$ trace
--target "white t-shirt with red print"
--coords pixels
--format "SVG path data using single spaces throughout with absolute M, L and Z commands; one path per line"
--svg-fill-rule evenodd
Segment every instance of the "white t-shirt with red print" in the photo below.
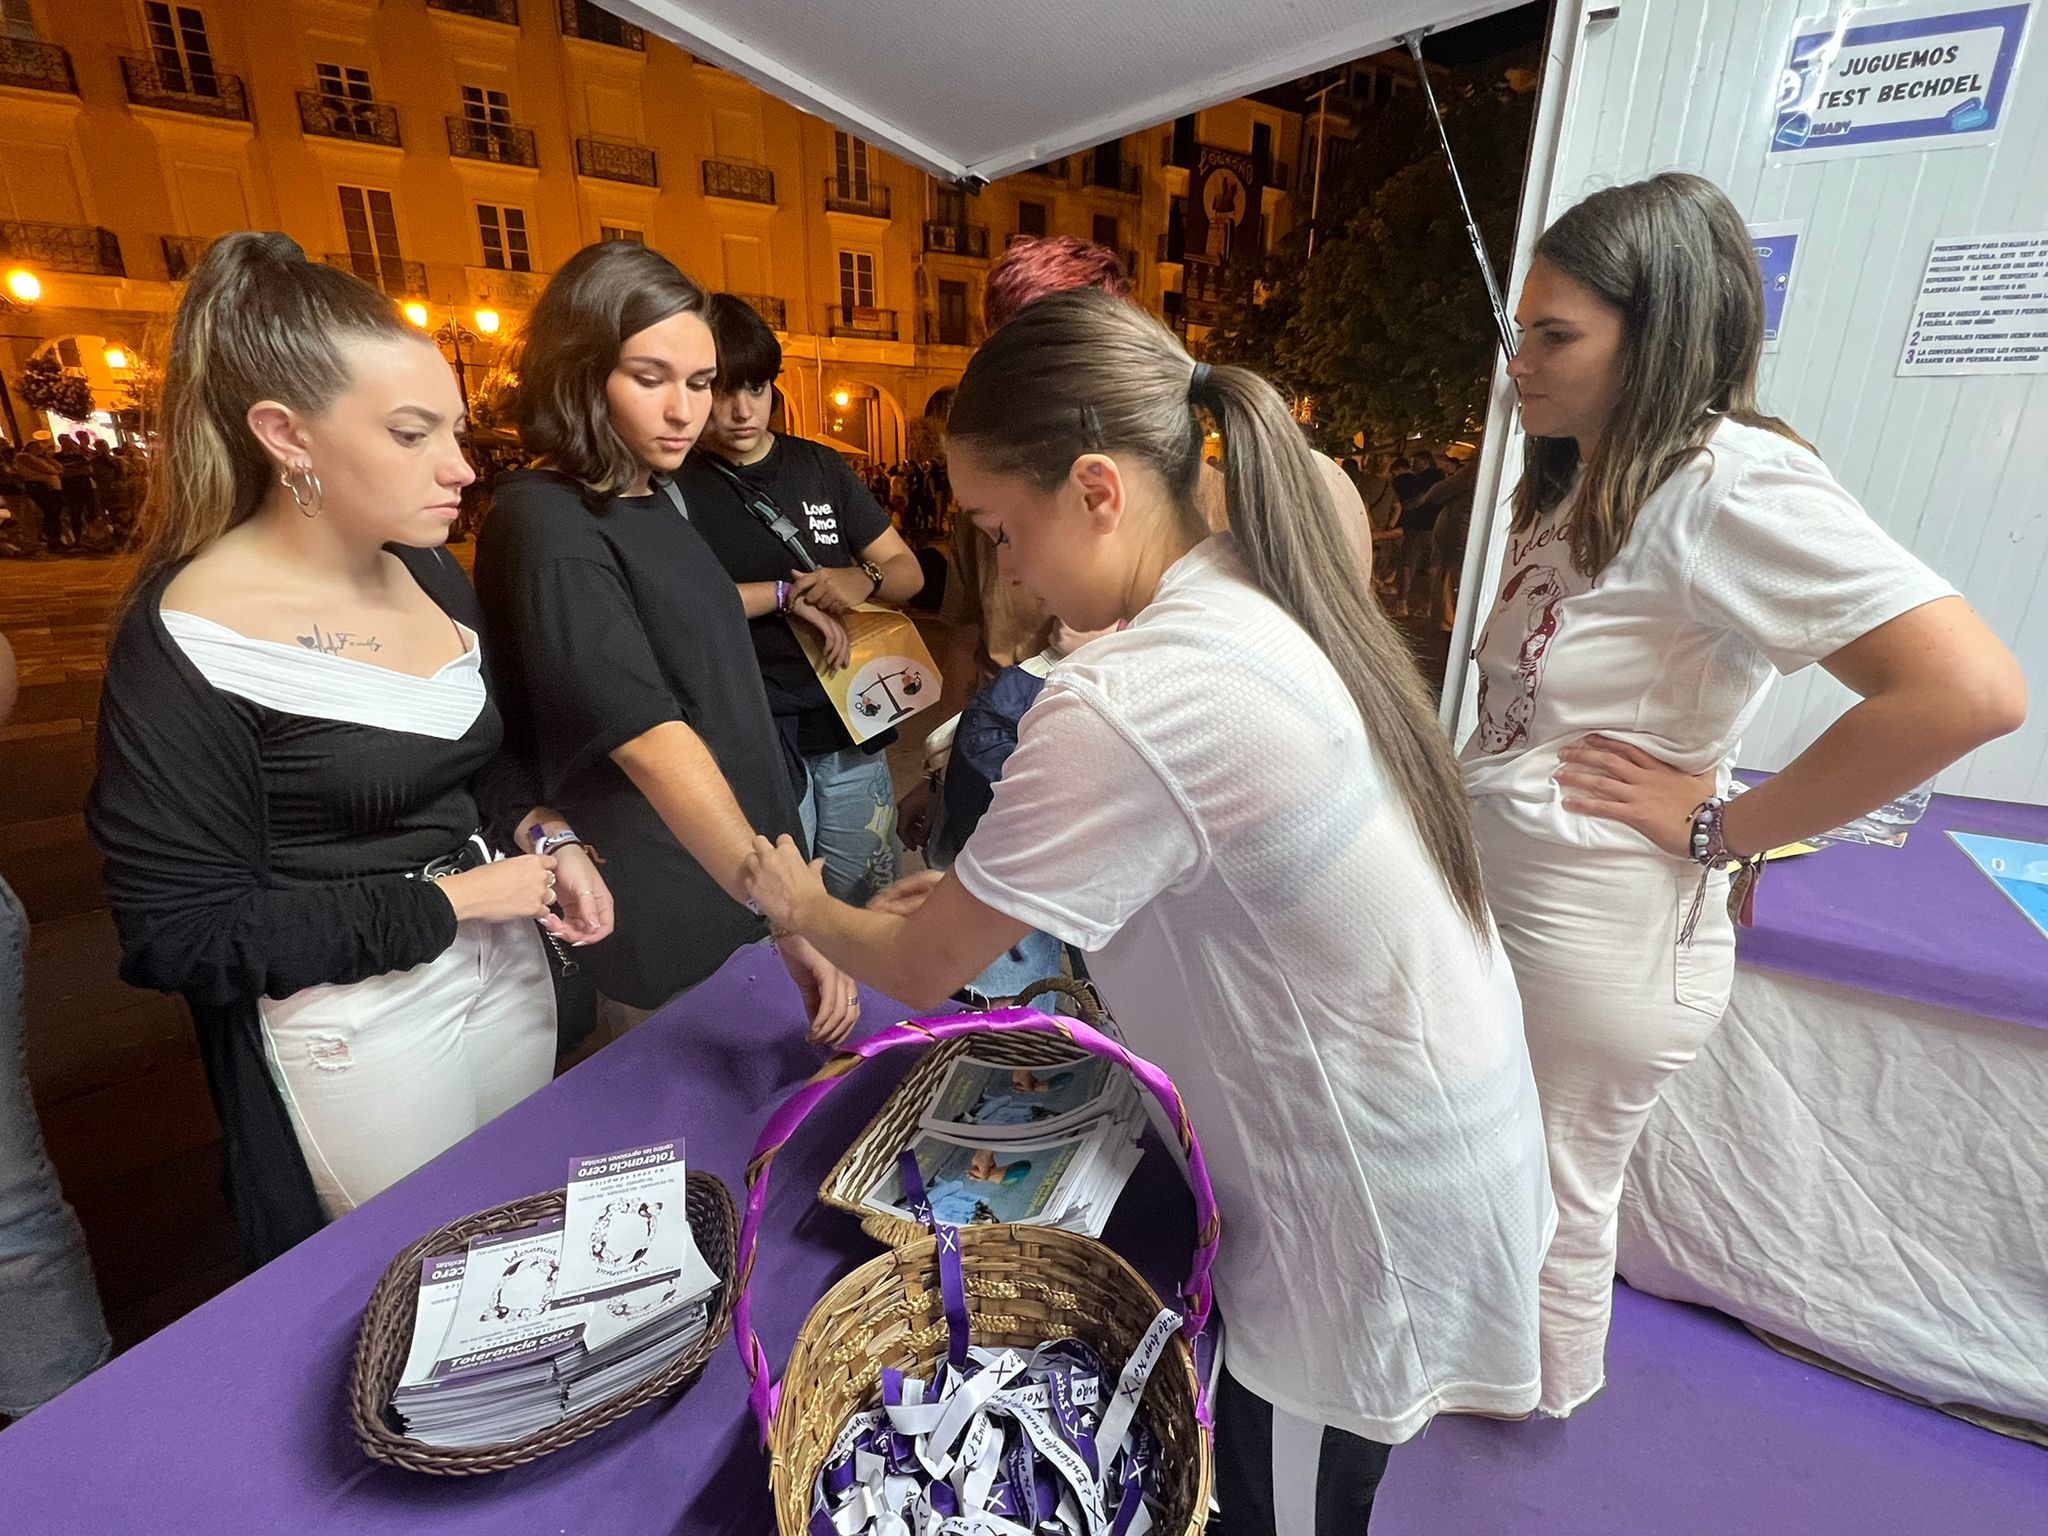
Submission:
M 1813 453 L 1781 435 L 1723 418 L 1702 451 L 1670 476 L 1646 501 L 1623 548 L 1596 579 L 1574 566 L 1568 530 L 1573 497 L 1509 539 L 1499 589 L 1475 653 L 1479 672 L 1478 725 L 1462 749 L 1465 786 L 1534 837 L 1571 846 L 1645 850 L 1649 840 L 1622 823 L 1566 811 L 1555 778 L 1562 750 L 1589 734 L 1606 734 L 1693 773 L 1720 766 L 1724 779 L 1773 678 L 1824 659 L 1886 621 L 1955 590 L 1880 529 Z

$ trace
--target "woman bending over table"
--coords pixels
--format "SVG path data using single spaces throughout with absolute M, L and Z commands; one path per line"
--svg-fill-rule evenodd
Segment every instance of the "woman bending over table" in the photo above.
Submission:
M 184 994 L 192 1010 L 225 1140 L 228 1187 L 248 1259 L 260 1264 L 416 1168 L 550 1080 L 558 1042 L 555 999 L 541 928 L 565 945 L 597 942 L 611 930 L 610 896 L 592 861 L 505 755 L 472 591 L 442 546 L 472 472 L 458 445 L 464 408 L 439 351 L 387 298 L 274 234 L 233 234 L 216 241 L 195 271 L 176 314 L 144 556 L 111 649 L 99 723 L 98 775 L 87 806 L 131 983 Z
M 1948 585 L 1881 531 L 1792 428 L 1759 410 L 1756 389 L 1764 307 L 1749 235 L 1725 195 L 1698 176 L 1671 174 L 1592 195 L 1542 236 L 1519 303 L 1524 342 L 1511 366 L 1529 439 L 1498 596 L 1479 645 L 1478 726 L 1462 752 L 1489 899 L 1520 986 L 1547 1135 L 1560 1224 L 1543 1272 L 1543 1412 L 1563 1417 L 1602 1387 L 1623 1169 L 1664 1082 L 1693 1058 L 1725 1010 L 1735 962 L 1728 868 L 1778 846 L 1856 818 L 2022 723 L 2026 687 L 2014 660 Z M 1738 745 L 1772 678 L 1818 662 L 1862 700 L 1762 787 L 1725 802 Z
M 1232 1534 L 1361 1531 L 1389 1451 L 1443 1411 L 1526 1414 L 1536 1398 L 1536 1278 L 1552 1220 L 1537 1107 L 1512 976 L 1489 922 L 1457 768 L 1404 642 L 1358 579 L 1346 528 L 1284 403 L 1256 374 L 1194 363 L 1164 327 L 1130 304 L 1090 290 L 1041 298 L 994 334 L 971 362 L 950 417 L 949 463 L 956 493 L 1010 575 L 1075 626 L 1109 630 L 1058 665 L 1029 713 L 987 812 L 949 874 L 905 881 L 862 911 L 832 900 L 792 841 L 756 843 L 747 878 L 762 908 L 854 975 L 916 1004 L 937 1004 L 1034 926 L 1080 948 L 1132 1045 L 1171 1073 L 1201 1134 L 1225 1223 L 1216 1284 L 1228 1332 L 1218 1411 L 1219 1490 Z M 1197 499 L 1206 413 L 1221 426 L 1229 532 L 1211 536 Z

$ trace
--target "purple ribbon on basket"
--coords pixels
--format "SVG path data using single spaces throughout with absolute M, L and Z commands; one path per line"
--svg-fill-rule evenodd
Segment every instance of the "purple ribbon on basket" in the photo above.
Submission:
M 948 1326 L 949 1364 L 957 1372 L 967 1365 L 971 1334 L 957 1227 L 936 1220 L 913 1149 L 905 1148 L 899 1155 L 899 1168 L 909 1208 L 918 1221 L 937 1238 L 942 1297 Z
M 1197 1419 L 1206 1432 L 1213 1422 L 1205 1388 L 1202 1345 L 1212 1302 L 1211 1271 L 1220 1233 L 1220 1221 L 1201 1149 L 1179 1093 L 1165 1072 L 1082 1021 L 1015 1007 L 984 1014 L 963 1014 L 911 1021 L 885 1029 L 847 1046 L 778 1106 L 761 1133 L 747 1171 L 748 1194 L 736 1257 L 737 1295 L 733 1335 L 751 1379 L 750 1400 L 765 1445 L 780 1401 L 781 1387 L 752 1324 L 750 1287 L 773 1158 L 813 1109 L 862 1062 L 898 1047 L 929 1044 L 968 1034 L 1037 1033 L 1056 1035 L 1087 1052 L 1122 1064 L 1164 1107 L 1186 1154 L 1198 1223 L 1197 1245 L 1182 1293 L 1183 1317 L 1181 1331 L 1196 1359 Z

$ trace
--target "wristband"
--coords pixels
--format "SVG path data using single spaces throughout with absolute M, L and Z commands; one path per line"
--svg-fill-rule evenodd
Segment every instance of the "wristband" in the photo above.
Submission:
M 536 823 L 527 829 L 527 837 L 537 855 L 548 855 L 560 847 L 583 844 L 583 840 L 571 828 L 550 834 L 541 823 Z
M 790 584 L 785 581 L 776 581 L 775 586 L 775 610 L 780 613 L 788 613 L 790 604 Z

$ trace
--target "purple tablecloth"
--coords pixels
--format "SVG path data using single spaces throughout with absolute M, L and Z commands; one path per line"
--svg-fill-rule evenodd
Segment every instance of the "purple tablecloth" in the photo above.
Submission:
M 743 1202 L 743 1167 L 770 1107 L 819 1065 L 820 1055 L 802 1042 L 795 994 L 771 956 L 744 950 L 714 978 L 408 1179 L 0 1434 L 0 1532 L 25 1536 L 180 1536 L 240 1531 L 349 1532 L 619 1533 L 757 1536 L 774 1530 L 765 1463 L 747 1408 L 745 1372 L 728 1342 L 691 1390 L 525 1468 L 482 1478 L 446 1480 L 368 1462 L 349 1431 L 345 1397 L 360 1310 L 392 1255 L 426 1231 L 467 1212 L 561 1184 L 571 1158 L 684 1135 L 690 1164 L 716 1173 Z M 772 1357 L 783 1362 L 811 1305 L 836 1278 L 880 1251 L 850 1216 L 818 1205 L 817 1186 L 916 1056 L 907 1049 L 864 1068 L 825 1103 L 776 1162 L 755 1285 L 757 1326 Z M 1144 1159 L 1105 1237 L 1169 1293 L 1192 1246 L 1193 1204 L 1170 1159 L 1155 1150 Z M 902 1018 L 903 1010 L 871 995 L 865 1016 L 876 1023 Z
M 2048 941 L 1946 836 L 1953 830 L 2048 843 L 2048 807 L 1939 795 L 1899 848 L 1843 844 L 1770 865 L 1758 894 L 1755 928 L 1739 933 L 1739 958 L 1748 964 L 2048 1029 Z

